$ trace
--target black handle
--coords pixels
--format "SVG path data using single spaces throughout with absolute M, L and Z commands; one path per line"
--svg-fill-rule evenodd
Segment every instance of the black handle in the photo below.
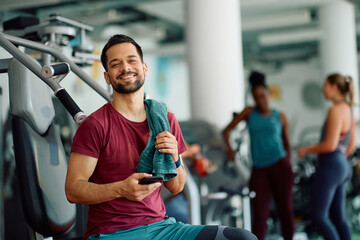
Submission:
M 64 62 L 65 63 L 61 63 L 52 65 L 47 65 L 43 66 L 42 71 L 42 75 L 46 78 L 50 78 L 54 76 L 65 74 L 66 74 L 70 71 L 70 67 L 69 64 Z
M 66 90 L 62 88 L 55 93 L 55 95 L 61 102 L 74 119 L 77 123 L 79 123 L 83 121 L 86 117 L 86 116 L 83 112 L 78 106 L 67 92 Z

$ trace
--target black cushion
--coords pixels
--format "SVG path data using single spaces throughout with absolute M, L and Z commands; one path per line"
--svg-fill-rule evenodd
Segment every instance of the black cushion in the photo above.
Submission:
M 41 135 L 32 130 L 30 126 L 22 119 L 17 117 L 13 117 L 12 122 L 16 167 L 18 177 L 20 186 L 20 192 L 25 216 L 29 225 L 37 232 L 45 236 L 54 236 L 65 233 L 74 223 L 76 214 L 75 206 L 66 201 L 64 189 L 64 183 L 67 165 L 62 153 L 63 149 L 59 135 L 55 127 L 52 123 L 45 134 Z

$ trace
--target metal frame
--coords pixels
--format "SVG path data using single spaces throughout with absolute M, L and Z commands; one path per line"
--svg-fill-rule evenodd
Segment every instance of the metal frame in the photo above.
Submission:
M 4 239 L 5 235 L 4 213 L 4 195 L 3 197 L 4 190 L 3 185 L 4 187 L 4 180 L 3 182 L 4 176 L 4 163 L 3 144 L 3 129 L 2 110 L 2 89 L 0 86 L 0 239 Z
M 8 58 L 4 59 L 0 59 L 0 73 L 6 73 L 8 70 L 9 65 L 11 60 L 11 58 Z
M 186 183 L 184 187 L 184 193 L 186 197 L 188 200 L 188 215 L 189 223 L 195 225 L 200 225 L 201 223 L 201 207 L 200 196 L 198 188 L 194 179 L 190 173 L 189 169 L 187 167 L 185 163 L 185 167 L 188 174 L 187 175 L 187 179 Z
M 55 78 L 47 78 L 42 75 L 42 67 L 32 58 L 19 49 L 18 46 L 24 47 L 41 52 L 44 60 L 43 64 L 51 64 L 51 56 L 60 61 L 67 63 L 72 71 L 89 86 L 106 100 L 111 101 L 112 97 L 109 92 L 95 81 L 70 59 L 65 56 L 56 46 L 51 44 L 47 45 L 37 42 L 32 41 L 0 32 L 0 47 L 2 47 L 23 64 L 27 68 L 51 88 L 55 93 L 63 89 L 59 83 Z M 3 134 L 1 124 L 0 126 L 0 201 L 0 240 L 4 238 L 5 233 L 4 222 L 4 212 L 3 183 L 3 164 L 2 138 Z M 50 21 L 58 20 L 80 27 L 81 33 L 81 37 L 85 38 L 85 30 L 92 30 L 92 27 L 79 23 L 57 16 L 53 16 Z M 12 58 L 0 59 L 0 73 L 6 73 L 8 70 L 9 64 Z M 44 237 L 36 232 L 28 226 L 28 229 L 31 239 L 37 240 L 44 239 Z M 1 87 L 0 90 L 0 123 L 2 123 L 1 112 L 2 108 L 1 103 Z M 75 121 L 77 122 L 77 116 L 80 112 L 77 115 L 73 116 Z M 46 239 L 52 239 L 51 237 Z
M 57 49 L 46 45 L 28 40 L 2 33 L 0 33 L 0 45 L 23 64 L 43 81 L 55 92 L 62 87 L 55 81 L 50 80 L 52 79 L 47 79 L 42 76 L 41 69 L 30 57 L 18 49 L 14 44 L 26 47 L 31 49 L 36 50 L 50 54 L 61 61 L 66 62 L 70 65 L 71 70 L 81 79 L 94 90 L 102 96 L 105 100 L 110 101 L 112 100 L 111 94 L 102 87 L 96 82 L 88 75 L 78 66 Z

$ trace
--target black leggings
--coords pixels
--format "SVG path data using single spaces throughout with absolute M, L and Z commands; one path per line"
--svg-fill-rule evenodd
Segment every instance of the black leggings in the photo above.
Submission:
M 231 227 L 221 226 L 205 226 L 199 233 L 195 239 L 196 240 L 257 240 L 256 236 L 250 232 L 243 229 Z

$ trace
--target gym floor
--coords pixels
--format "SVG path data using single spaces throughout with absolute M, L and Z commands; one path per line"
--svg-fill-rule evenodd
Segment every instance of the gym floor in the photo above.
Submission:
M 353 233 L 352 235 L 352 239 L 355 240 L 360 240 L 360 233 Z M 315 238 L 311 238 L 308 240 L 323 240 L 323 238 L 321 237 L 317 237 Z
M 321 236 L 311 237 L 307 238 L 306 235 L 299 234 L 294 236 L 294 240 L 302 240 L 306 239 L 311 240 L 324 240 Z M 282 240 L 283 238 L 277 234 L 267 234 L 265 239 L 268 240 Z M 357 232 L 352 234 L 352 240 L 360 240 L 360 232 Z

